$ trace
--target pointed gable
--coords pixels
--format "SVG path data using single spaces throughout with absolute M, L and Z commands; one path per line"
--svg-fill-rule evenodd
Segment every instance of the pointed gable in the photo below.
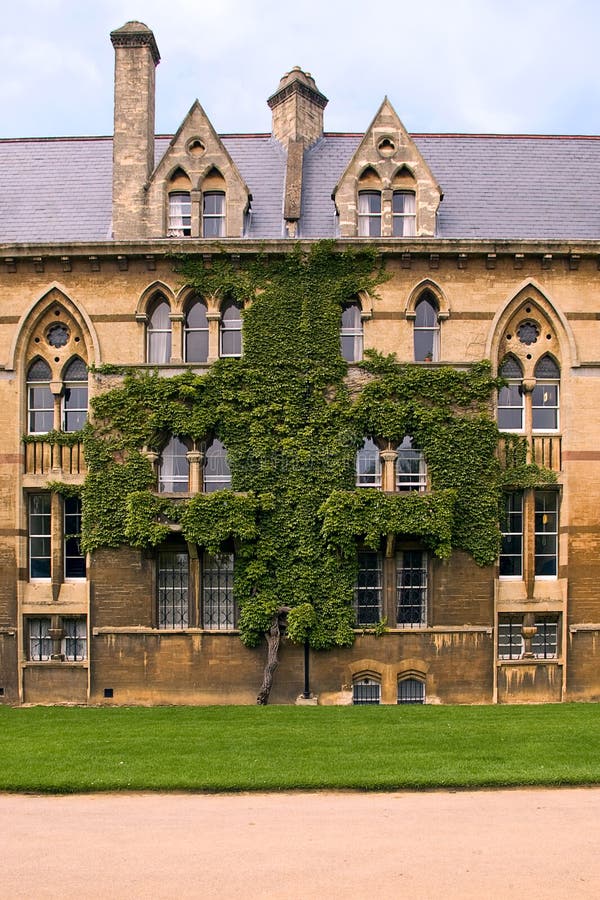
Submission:
M 243 235 L 245 214 L 249 206 L 251 195 L 235 164 L 200 104 L 196 99 L 150 178 L 148 193 L 148 233 L 152 238 L 166 235 L 200 237 L 239 237 Z M 174 214 L 178 219 L 173 227 Z
M 429 167 L 386 96 L 332 194 L 339 217 L 341 237 L 369 236 L 393 237 L 434 236 L 437 210 L 443 195 Z

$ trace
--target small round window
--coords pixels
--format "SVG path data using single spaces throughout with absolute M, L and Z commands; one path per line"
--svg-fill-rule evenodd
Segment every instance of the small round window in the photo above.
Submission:
M 67 343 L 69 339 L 69 330 L 66 325 L 60 323 L 56 323 L 49 328 L 47 332 L 46 337 L 48 344 L 53 347 L 58 348 L 64 347 Z
M 526 321 L 520 324 L 517 329 L 517 335 L 520 342 L 526 345 L 530 345 L 537 342 L 540 331 L 539 327 L 536 322 Z

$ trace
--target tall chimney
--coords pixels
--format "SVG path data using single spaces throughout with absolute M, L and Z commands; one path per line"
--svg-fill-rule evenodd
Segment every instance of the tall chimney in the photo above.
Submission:
M 142 22 L 132 21 L 111 32 L 111 40 L 115 50 L 114 121 L 113 156 L 113 236 L 117 241 L 145 237 L 144 206 L 144 187 L 154 168 L 155 98 L 155 69 L 160 60 L 160 56 L 153 32 Z
M 272 132 L 274 137 L 286 147 L 290 141 L 301 141 L 307 149 L 323 135 L 323 111 L 328 102 L 327 98 L 319 91 L 312 76 L 299 67 L 295 67 L 288 73 L 284 74 L 276 91 L 267 101 L 272 113 Z

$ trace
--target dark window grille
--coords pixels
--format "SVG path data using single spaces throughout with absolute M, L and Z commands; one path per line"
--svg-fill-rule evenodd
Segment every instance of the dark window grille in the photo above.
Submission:
M 536 658 L 548 659 L 557 657 L 558 649 L 558 616 L 545 616 L 537 619 L 535 623 L 537 631 L 532 640 L 531 648 Z
M 83 616 L 73 618 L 63 618 L 62 623 L 64 632 L 63 645 L 63 651 L 65 660 L 72 661 L 84 661 L 87 657 L 87 637 L 86 620 Z
M 524 651 L 524 641 L 521 630 L 523 624 L 523 620 L 522 616 L 500 616 L 498 624 L 498 659 L 520 659 Z
M 422 680 L 414 678 L 405 678 L 398 681 L 398 691 L 397 704 L 424 704 L 425 700 L 425 685 Z
M 158 628 L 187 628 L 189 623 L 189 604 L 188 599 L 189 569 L 187 552 L 160 551 L 158 562 Z
M 358 576 L 355 591 L 355 602 L 357 626 L 377 624 L 381 619 L 382 569 L 381 556 L 378 552 L 358 551 Z
M 203 558 L 202 599 L 202 607 L 203 613 L 202 622 L 204 629 L 227 630 L 235 628 L 235 610 L 233 592 L 234 566 L 234 556 L 228 552 L 216 555 L 205 554 Z
M 381 687 L 379 682 L 371 678 L 366 677 L 353 682 L 353 705 L 376 705 L 380 704 L 380 693 Z
M 28 620 L 28 639 L 29 643 L 28 654 L 28 658 L 32 661 L 46 661 L 51 658 L 52 650 L 52 641 L 49 633 L 51 621 L 49 617 L 33 618 Z
M 397 560 L 397 626 L 419 626 L 425 624 L 426 620 L 427 594 L 427 555 L 421 550 L 407 550 L 399 554 Z

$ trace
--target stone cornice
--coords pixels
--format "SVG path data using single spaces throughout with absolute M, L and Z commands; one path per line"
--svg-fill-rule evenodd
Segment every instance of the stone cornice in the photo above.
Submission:
M 120 47 L 133 48 L 148 47 L 150 51 L 155 67 L 160 61 L 160 56 L 157 44 L 153 33 L 149 30 L 146 31 L 138 30 L 127 31 L 118 30 L 111 32 L 110 38 L 114 48 Z

